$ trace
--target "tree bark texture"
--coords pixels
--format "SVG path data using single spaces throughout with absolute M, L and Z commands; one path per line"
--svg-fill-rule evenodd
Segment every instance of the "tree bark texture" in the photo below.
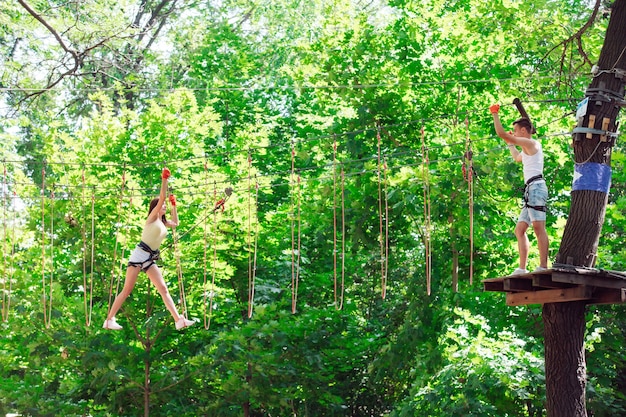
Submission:
M 574 302 L 545 304 L 543 309 L 546 373 L 546 387 L 554 387 L 559 388 L 547 390 L 546 406 L 549 417 L 560 417 L 587 416 L 585 402 L 586 370 L 584 347 L 585 319 L 584 321 L 585 301 Z M 548 364 L 558 372 L 548 372 Z
M 592 267 L 595 263 L 596 255 L 598 246 L 599 236 L 603 225 L 608 194 L 596 191 L 584 190 L 572 192 L 571 197 L 571 206 L 570 211 L 558 254 L 555 262 L 565 264 Z
M 585 301 L 551 303 L 543 305 L 546 389 L 546 405 L 548 417 L 587 417 L 585 393 L 586 385 L 586 368 L 584 352 L 585 312 Z M 624 86 L 626 79 L 626 0 L 616 0 L 613 5 L 604 43 L 593 79 L 585 94 L 589 99 L 586 114 L 578 123 L 577 130 L 588 128 L 611 132 L 617 132 L 617 117 L 624 102 Z M 572 191 L 570 212 L 556 259 L 556 263 L 587 267 L 594 266 L 608 198 L 608 184 L 603 191 L 574 186 Z M 574 155 L 578 170 L 583 164 L 596 165 L 596 172 L 610 168 L 613 136 L 587 132 L 576 132 L 573 136 Z

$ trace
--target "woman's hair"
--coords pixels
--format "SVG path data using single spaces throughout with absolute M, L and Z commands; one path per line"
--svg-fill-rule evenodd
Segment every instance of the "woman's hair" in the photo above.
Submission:
M 158 196 L 157 198 L 152 199 L 149 206 L 149 213 L 147 214 L 150 214 L 155 207 L 156 207 L 159 200 Z M 164 224 L 167 220 L 166 219 L 165 213 L 164 215 L 162 215 L 161 219 L 163 222 Z
M 526 129 L 528 133 L 532 133 L 532 125 L 529 119 L 525 117 L 522 117 L 513 122 L 513 126 L 514 125 L 518 124 L 521 128 L 525 128 Z

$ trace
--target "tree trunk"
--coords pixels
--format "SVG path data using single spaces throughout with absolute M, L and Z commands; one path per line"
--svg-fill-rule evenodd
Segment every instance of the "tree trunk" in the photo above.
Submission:
M 604 220 L 610 181 L 611 150 L 614 143 L 614 136 L 597 131 L 615 132 L 617 128 L 616 122 L 619 111 L 624 102 L 624 86 L 626 79 L 626 8 L 626 0 L 615 0 L 610 20 L 594 77 L 586 93 L 589 100 L 586 112 L 578 124 L 573 137 L 576 166 L 571 196 L 571 206 L 557 258 L 556 263 L 578 266 L 591 267 L 595 265 L 600 234 Z M 586 368 L 584 353 L 585 305 L 583 301 L 545 304 L 543 310 L 545 343 L 546 405 L 548 417 L 587 417 L 585 404 Z
M 549 417 L 564 417 L 587 416 L 585 404 L 586 370 L 584 347 L 585 319 L 584 321 L 585 301 L 576 302 L 556 303 L 545 304 L 543 308 L 544 335 L 546 373 L 546 407 Z

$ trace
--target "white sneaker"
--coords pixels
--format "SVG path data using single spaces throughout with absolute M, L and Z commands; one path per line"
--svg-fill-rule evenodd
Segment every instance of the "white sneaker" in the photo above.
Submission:
M 535 272 L 539 272 L 546 271 L 547 269 L 547 268 L 539 266 L 533 271 Z
M 181 316 L 177 322 L 176 320 L 175 326 L 177 330 L 180 330 L 186 327 L 188 327 L 194 324 L 195 324 L 195 320 L 189 320 Z
M 104 329 L 113 330 L 121 330 L 122 328 L 123 327 L 118 324 L 117 323 L 115 318 L 113 318 L 111 319 L 105 320 L 103 327 Z
M 528 273 L 528 270 L 520 268 L 516 268 L 511 275 L 519 275 Z

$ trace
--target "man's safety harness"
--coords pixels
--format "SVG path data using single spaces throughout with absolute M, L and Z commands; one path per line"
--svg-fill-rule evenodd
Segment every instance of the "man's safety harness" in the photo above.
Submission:
M 530 178 L 526 181 L 524 189 L 523 194 L 524 207 L 527 207 L 538 211 L 547 212 L 547 206 L 533 206 L 529 204 L 529 190 L 530 184 L 536 181 L 541 180 L 543 179 L 543 175 L 540 174 Z

